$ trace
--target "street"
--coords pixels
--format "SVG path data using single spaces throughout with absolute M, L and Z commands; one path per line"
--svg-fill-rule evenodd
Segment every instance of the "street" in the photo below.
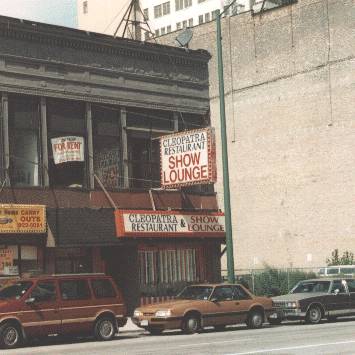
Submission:
M 127 354 L 131 355 L 166 354 L 172 355 L 177 354 L 223 354 L 227 355 L 266 354 L 355 354 L 355 319 L 351 318 L 332 323 L 324 322 L 318 325 L 306 325 L 296 322 L 292 322 L 279 326 L 272 326 L 266 325 L 260 330 L 249 330 L 245 326 L 231 327 L 222 332 L 215 332 L 208 329 L 199 334 L 191 335 L 185 335 L 179 332 L 169 332 L 159 336 L 152 336 L 147 333 L 133 332 L 122 333 L 116 340 L 104 343 L 83 339 L 70 342 L 65 342 L 58 339 L 52 339 L 35 345 L 13 350 L 7 350 L 6 354 L 74 354 L 78 355 L 85 354 Z

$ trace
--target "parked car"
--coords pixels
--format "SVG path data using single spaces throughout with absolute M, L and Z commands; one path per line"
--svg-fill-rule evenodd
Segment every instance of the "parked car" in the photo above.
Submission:
M 272 311 L 272 300 L 265 297 L 256 297 L 241 285 L 223 284 L 188 285 L 174 300 L 166 302 L 144 306 L 136 309 L 134 312 L 133 322 L 138 326 L 147 330 L 152 334 L 158 334 L 167 329 L 180 329 L 186 333 L 190 334 L 198 331 L 204 327 L 213 326 L 216 330 L 220 330 L 224 329 L 226 325 L 241 323 L 245 323 L 251 328 L 260 328 L 267 317 Z
M 278 296 L 272 298 L 275 312 L 270 315 L 269 320 L 270 324 L 278 324 L 286 319 L 293 320 L 297 319 L 304 320 L 308 323 L 317 324 L 324 318 L 332 321 L 338 317 L 355 315 L 355 279 L 349 278 L 321 278 L 301 281 L 291 290 L 289 294 Z
M 93 334 L 97 340 L 109 340 L 113 338 L 119 327 L 123 326 L 127 323 L 126 308 L 121 293 L 111 278 L 100 274 L 82 274 L 78 275 L 67 275 L 45 276 L 17 280 L 0 290 L 0 345 L 4 348 L 15 348 L 30 338 L 36 338 L 56 334 Z

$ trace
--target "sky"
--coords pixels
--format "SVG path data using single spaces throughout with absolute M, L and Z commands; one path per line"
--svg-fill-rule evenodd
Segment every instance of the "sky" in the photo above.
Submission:
M 76 0 L 0 0 L 0 15 L 13 17 L 40 22 L 76 28 L 77 26 L 76 4 Z

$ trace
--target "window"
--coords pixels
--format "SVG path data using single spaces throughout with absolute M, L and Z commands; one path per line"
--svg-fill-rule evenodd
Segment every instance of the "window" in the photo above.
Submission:
M 332 293 L 336 290 L 338 289 L 339 291 L 339 293 L 346 293 L 346 290 L 344 284 L 341 280 L 334 280 L 332 285 L 331 292 Z
M 181 22 L 177 22 L 179 23 L 176 23 L 176 28 L 177 30 L 181 29 Z
M 182 23 L 182 25 L 184 29 L 187 28 L 187 20 L 184 20 Z
M 147 30 L 144 34 L 145 38 L 145 40 L 149 40 L 150 38 L 150 34 Z
M 184 0 L 184 4 L 185 8 L 192 6 L 192 0 Z
M 89 299 L 90 297 L 90 292 L 88 286 L 88 284 L 86 280 L 69 280 L 65 281 L 60 281 L 60 288 L 61 296 L 63 300 L 80 300 Z
M 229 301 L 233 300 L 234 296 L 232 288 L 229 286 L 225 286 L 221 287 L 216 287 L 211 297 L 212 299 L 214 298 L 218 300 L 219 301 Z
M 198 0 L 198 3 L 202 3 L 203 2 L 207 0 Z
M 171 14 L 170 13 L 170 1 L 166 2 L 162 4 L 163 10 L 163 15 Z
M 88 273 L 92 272 L 92 264 L 91 249 L 87 248 L 55 248 L 55 272 L 58 274 L 83 273 Z
M 250 299 L 250 297 L 244 289 L 238 286 L 234 286 L 233 289 L 233 299 L 236 300 L 245 300 Z
M 63 100 L 47 100 L 47 115 L 48 137 L 49 171 L 49 181 L 51 186 L 70 187 L 82 187 L 86 186 L 86 176 L 85 153 L 86 135 L 85 112 L 85 107 L 83 103 Z M 55 164 L 51 138 L 64 138 L 69 136 L 84 142 L 84 144 L 79 146 L 83 151 L 84 161 L 69 161 L 58 164 Z
M 94 171 L 104 186 L 108 189 L 114 190 L 119 188 L 120 184 L 120 150 L 121 142 L 120 135 L 119 114 L 118 110 L 113 108 L 100 106 L 101 107 L 93 106 L 92 111 L 93 144 Z
M 178 11 L 183 9 L 184 5 L 184 0 L 175 0 L 175 10 Z
M 186 282 L 193 282 L 198 281 L 196 255 L 196 249 L 175 249 L 171 250 L 139 251 L 139 271 L 141 285 L 149 285 L 165 283 L 165 284 L 185 281 Z
M 94 293 L 95 297 L 100 299 L 103 298 L 111 298 L 116 297 L 116 293 L 109 279 L 97 279 L 91 281 L 92 288 Z
M 215 10 L 213 11 L 212 12 L 212 20 L 216 19 L 216 18 L 218 14 L 219 10 Z
M 147 20 L 145 21 L 149 20 L 149 9 L 147 8 L 143 10 L 144 18 L 144 20 Z
M 161 17 L 162 15 L 162 5 L 160 4 L 155 6 L 154 7 L 154 17 L 157 18 Z
M 165 35 L 166 31 L 165 27 L 163 27 L 160 29 L 161 35 Z
M 168 25 L 167 28 L 167 33 L 170 33 L 171 31 L 171 25 Z
M 40 172 L 39 168 L 40 158 L 40 136 L 39 138 L 40 126 L 39 103 L 35 98 L 25 97 L 9 96 L 9 131 L 10 175 L 10 181 L 12 186 L 36 186 L 40 185 Z
M 346 282 L 347 280 L 347 284 L 348 286 L 349 292 L 355 292 L 355 279 L 347 279 Z
M 193 18 L 190 18 L 188 21 L 188 25 L 189 27 L 193 27 Z
M 204 22 L 204 18 L 203 15 L 199 15 L 199 24 L 202 24 Z
M 205 22 L 209 22 L 210 20 L 210 13 L 206 13 L 205 16 Z
M 159 29 L 155 30 L 155 36 L 158 37 L 159 35 Z
M 88 1 L 83 1 L 83 13 L 86 14 L 88 13 Z
M 54 301 L 56 300 L 56 288 L 54 282 L 48 281 L 42 281 L 37 283 L 37 284 L 31 293 L 30 297 L 33 297 L 37 302 Z
M 19 299 L 30 289 L 33 284 L 32 282 L 28 281 L 22 281 L 15 283 L 0 289 L 0 299 L 6 300 L 7 299 Z

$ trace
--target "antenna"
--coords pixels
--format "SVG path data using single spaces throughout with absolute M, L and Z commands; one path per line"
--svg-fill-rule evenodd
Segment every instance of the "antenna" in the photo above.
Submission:
M 193 36 L 193 31 L 190 29 L 186 29 L 175 38 L 176 42 L 182 47 L 184 47 L 188 48 L 188 45 L 191 40 Z
M 116 38 L 120 28 L 124 26 L 123 32 L 121 37 L 124 37 L 136 40 L 142 40 L 142 30 L 149 33 L 153 37 L 154 35 L 148 23 L 148 19 L 145 16 L 140 6 L 139 0 L 131 0 L 131 1 L 122 19 L 119 24 L 114 33 L 114 37 Z

